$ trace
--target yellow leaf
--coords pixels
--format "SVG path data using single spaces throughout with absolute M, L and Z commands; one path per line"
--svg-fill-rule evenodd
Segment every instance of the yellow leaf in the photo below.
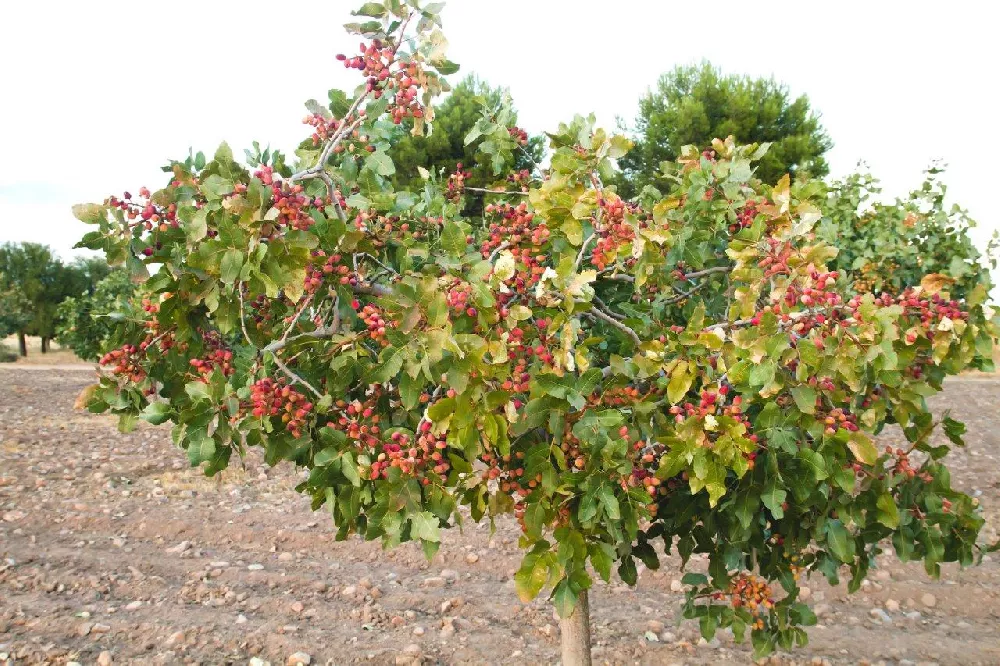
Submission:
M 790 192 L 790 179 L 787 173 L 777 183 L 772 192 L 772 198 L 774 202 L 778 207 L 780 213 L 785 213 L 789 211 L 791 197 Z
M 921 287 L 924 293 L 929 295 L 933 295 L 939 292 L 947 286 L 955 282 L 954 278 L 938 273 L 933 273 L 924 276 L 921 280 Z
M 100 386 L 99 384 L 95 383 L 87 386 L 81 391 L 75 400 L 73 407 L 75 409 L 85 409 L 96 391 Z

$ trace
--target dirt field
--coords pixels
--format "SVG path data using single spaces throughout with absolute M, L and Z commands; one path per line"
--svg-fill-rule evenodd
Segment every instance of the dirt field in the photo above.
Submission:
M 78 364 L 83 362 L 68 348 L 64 348 L 54 341 L 50 342 L 50 351 L 43 354 L 41 350 L 41 339 L 33 336 L 27 336 L 27 345 L 28 357 L 17 357 L 16 364 L 38 365 L 57 365 Z M 16 353 L 18 349 L 17 336 L 10 336 L 5 339 L 0 339 L 0 344 L 10 351 Z
M 90 371 L 13 365 L 0 366 L 0 664 L 66 663 L 245 664 L 254 657 L 280 665 L 296 652 L 308 653 L 316 664 L 544 664 L 558 661 L 558 625 L 545 601 L 524 605 L 517 601 L 511 578 L 519 558 L 513 521 L 502 521 L 492 538 L 486 525 L 449 533 L 438 556 L 429 564 L 412 544 L 384 554 L 377 543 L 336 542 L 328 515 L 309 512 L 308 501 L 291 490 L 302 474 L 289 467 L 268 469 L 256 456 L 218 482 L 189 469 L 183 453 L 170 445 L 167 428 L 144 427 L 126 436 L 116 432 L 113 419 L 72 410 L 73 398 L 93 378 Z M 1000 665 L 1000 558 L 995 554 L 980 567 L 963 571 L 949 565 L 941 581 L 928 580 L 920 566 L 903 566 L 885 555 L 861 592 L 847 600 L 845 587 L 831 588 L 818 578 L 809 582 L 809 595 L 822 625 L 811 630 L 811 646 L 773 662 L 809 664 Z M 592 596 L 596 664 L 748 664 L 748 650 L 725 637 L 700 645 L 693 623 L 675 624 L 682 594 L 672 590 L 677 561 L 656 572 L 642 571 L 637 589 L 599 583 Z M 952 456 L 953 480 L 984 503 L 988 524 L 984 537 L 993 542 L 1000 526 L 1000 379 L 968 378 L 953 383 L 932 405 L 968 422 L 970 447 Z

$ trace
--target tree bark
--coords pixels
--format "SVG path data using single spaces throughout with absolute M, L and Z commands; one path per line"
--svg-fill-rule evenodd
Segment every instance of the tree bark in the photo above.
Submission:
M 47 353 L 49 350 L 49 339 L 43 336 L 41 339 L 41 353 Z
M 571 616 L 567 618 L 560 618 L 561 648 L 562 653 L 561 666 L 591 666 L 591 649 L 588 593 L 585 589 L 579 594 L 576 606 Z
M 26 338 L 24 332 L 17 332 L 19 352 L 20 356 L 25 357 L 27 356 L 27 351 Z

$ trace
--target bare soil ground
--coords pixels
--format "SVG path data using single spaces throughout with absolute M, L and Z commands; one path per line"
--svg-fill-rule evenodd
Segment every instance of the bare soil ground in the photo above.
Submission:
M 41 353 L 41 339 L 33 336 L 28 336 L 26 341 L 28 354 L 26 357 L 18 357 L 15 363 L 22 365 L 32 365 L 55 366 L 71 364 L 84 364 L 71 349 L 62 347 L 53 340 L 50 344 L 50 350 L 46 353 Z M 15 354 L 18 349 L 17 336 L 10 336 L 5 339 L 0 339 L 0 344 Z
M 378 543 L 336 542 L 328 515 L 309 511 L 308 501 L 292 490 L 303 473 L 290 467 L 268 468 L 255 456 L 217 480 L 204 478 L 170 442 L 167 428 L 141 427 L 126 436 L 117 432 L 111 418 L 73 410 L 74 397 L 93 377 L 85 368 L 35 369 L 15 364 L 0 367 L 0 664 L 128 663 L 157 664 L 245 664 L 254 657 L 281 665 L 298 650 L 310 654 L 313 664 L 549 664 L 558 661 L 558 625 L 547 602 L 519 603 L 511 579 L 519 561 L 515 523 L 501 520 L 494 535 L 485 524 L 449 532 L 440 552 L 429 565 L 414 545 L 383 553 Z M 844 585 L 833 587 L 814 577 L 807 592 L 820 619 L 807 648 L 771 660 L 781 664 L 1000 665 L 1000 559 L 995 555 L 967 571 L 948 565 L 941 581 L 929 580 L 919 565 L 901 565 L 890 555 L 882 556 L 862 590 L 848 599 Z M 749 650 L 726 636 L 700 645 L 695 624 L 679 621 L 678 562 L 670 557 L 660 571 L 642 571 L 637 589 L 599 583 L 591 595 L 596 664 L 749 664 Z M 948 409 L 969 425 L 969 446 L 952 456 L 953 481 L 982 500 L 988 522 L 983 540 L 995 541 L 1000 523 L 1000 379 L 970 378 L 957 381 L 931 403 L 936 411 Z

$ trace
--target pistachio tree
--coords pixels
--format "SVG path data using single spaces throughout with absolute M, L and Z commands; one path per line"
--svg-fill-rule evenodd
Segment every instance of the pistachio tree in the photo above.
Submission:
M 357 54 L 339 58 L 360 77 L 358 89 L 329 93 L 329 105 L 310 100 L 307 137 L 292 156 L 254 148 L 239 162 L 228 146 L 170 163 L 166 186 L 75 207 L 76 217 L 94 227 L 81 241 L 143 280 L 144 315 L 117 323 L 123 345 L 102 357 L 100 382 L 86 391 L 90 410 L 120 414 L 120 427 L 171 422 L 173 441 L 211 475 L 256 446 L 270 465 L 285 460 L 309 471 L 298 489 L 331 514 L 341 539 L 355 533 L 391 546 L 414 540 L 432 558 L 449 526 L 513 514 L 522 529 L 524 556 L 514 582 L 522 600 L 546 593 L 562 618 L 563 664 L 589 664 L 588 590 L 596 578 L 636 583 L 639 566 L 656 568 L 665 552 L 708 554 L 708 571 L 687 573 L 685 616 L 699 619 L 704 636 L 728 626 L 760 655 L 804 642 L 814 614 L 798 598 L 797 579 L 815 572 L 834 580 L 848 570 L 855 589 L 887 538 L 903 560 L 922 560 L 933 576 L 944 562 L 974 563 L 981 520 L 975 500 L 952 488 L 942 460 L 950 449 L 929 439 L 939 425 L 954 444 L 962 444 L 962 424 L 928 412 L 926 398 L 941 390 L 944 376 L 987 363 L 996 328 L 985 316 L 986 283 L 954 300 L 947 276 L 933 274 L 894 293 L 852 295 L 850 276 L 829 267 L 838 250 L 815 236 L 819 206 L 794 194 L 786 177 L 771 187 L 754 178 L 754 163 L 765 151 L 716 140 L 713 152 L 683 152 L 668 194 L 638 206 L 606 187 L 631 142 L 595 127 L 593 117 L 577 117 L 549 134 L 549 168 L 489 197 L 481 217 L 467 219 L 463 172 L 440 178 L 425 171 L 410 189 L 392 189 L 396 167 L 387 152 L 394 125 L 411 119 L 416 133 L 433 128 L 433 99 L 457 67 L 445 57 L 437 5 L 388 0 L 366 3 L 346 30 L 363 40 Z M 469 136 L 499 169 L 522 147 L 508 109 L 486 112 Z M 881 450 L 871 437 L 891 422 L 903 427 L 909 446 Z

